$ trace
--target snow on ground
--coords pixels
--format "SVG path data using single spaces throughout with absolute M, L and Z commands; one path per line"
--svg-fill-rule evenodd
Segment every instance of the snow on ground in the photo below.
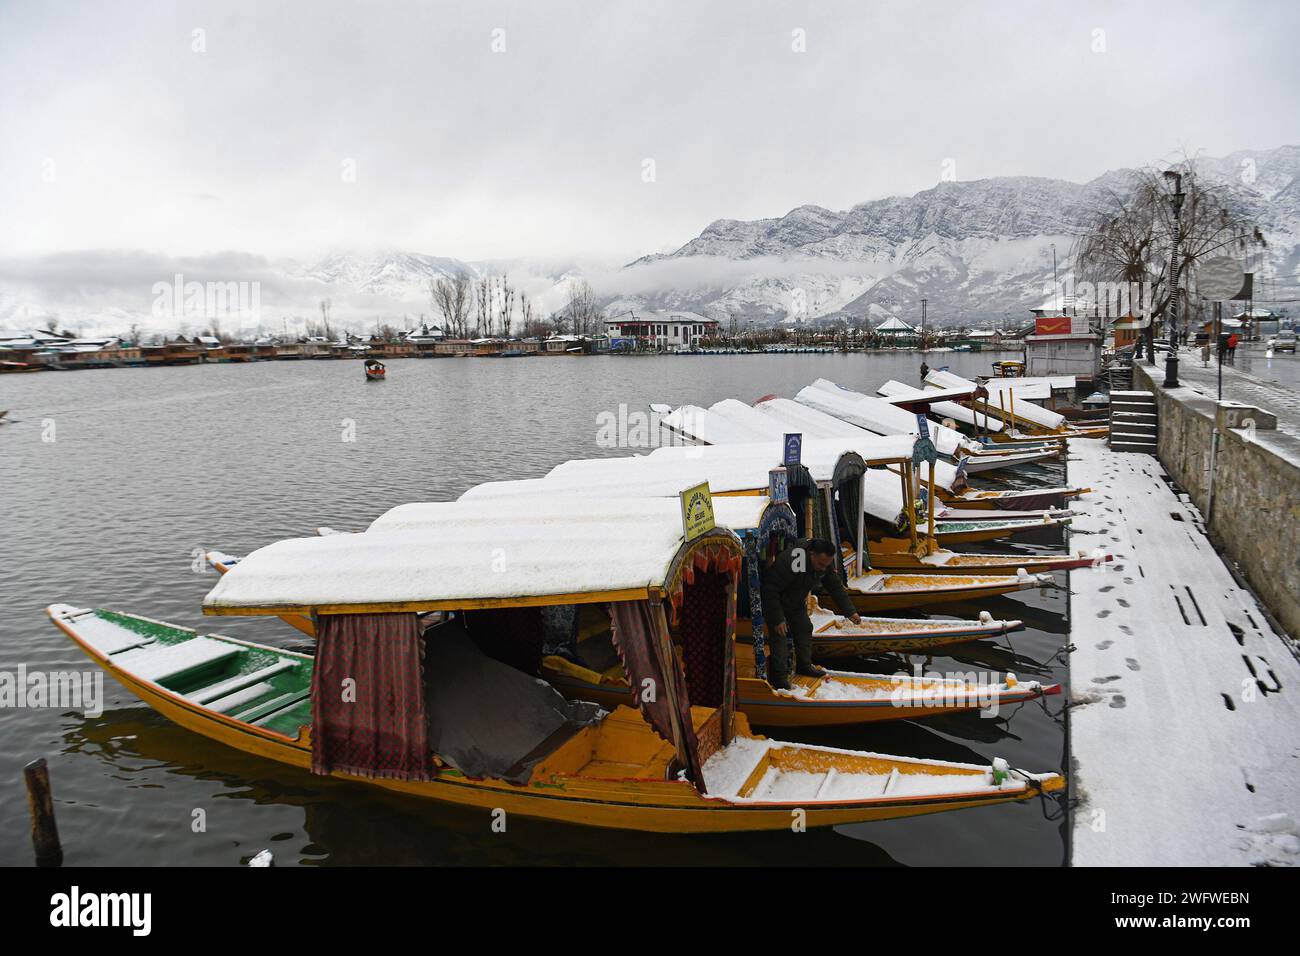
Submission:
M 1300 865 L 1300 662 L 1288 642 L 1271 629 L 1252 596 L 1238 587 L 1202 530 L 1201 516 L 1185 496 L 1173 492 L 1156 457 L 1112 452 L 1103 440 L 1070 440 L 1070 481 L 1094 490 L 1080 499 L 1072 549 L 1097 544 L 1115 552 L 1115 563 L 1071 572 L 1071 767 L 1078 804 L 1073 816 L 1072 863 L 1085 866 Z

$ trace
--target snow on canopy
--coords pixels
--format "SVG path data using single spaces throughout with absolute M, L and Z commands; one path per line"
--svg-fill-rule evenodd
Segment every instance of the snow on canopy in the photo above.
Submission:
M 710 444 L 726 444 L 757 441 L 768 436 L 765 432 L 755 430 L 723 416 L 716 414 L 713 410 L 694 405 L 683 405 L 661 419 L 662 425 L 683 436 Z
M 1015 394 L 1016 404 L 1014 412 L 1016 417 L 1049 430 L 1056 430 L 1062 427 L 1066 420 L 1062 415 L 1043 408 L 1027 400 L 1028 395 L 1022 395 L 1015 379 L 991 379 L 985 384 L 990 392 L 989 404 L 991 408 L 1001 408 L 998 398 L 999 391 L 1007 396 L 1004 404 L 1010 413 L 1010 395 Z M 976 384 L 949 372 L 931 370 L 926 377 L 926 382 L 945 388 L 972 387 Z
M 769 471 L 781 463 L 779 454 L 774 458 L 751 455 L 729 460 L 699 456 L 674 461 L 661 458 L 652 461 L 650 456 L 579 460 L 562 463 L 542 478 L 487 482 L 467 490 L 461 497 L 461 501 L 560 494 L 582 494 L 605 497 L 674 497 L 687 488 L 708 480 L 712 492 L 716 494 L 762 490 L 767 488 Z
M 876 433 L 884 435 L 919 434 L 916 416 L 881 399 L 844 388 L 826 379 L 820 379 L 803 389 L 795 396 L 795 401 Z M 961 434 L 930 420 L 929 427 L 932 440 L 940 454 L 954 456 L 960 448 L 969 449 L 979 447 L 967 442 Z
M 585 495 L 565 494 L 539 501 L 531 496 L 478 502 L 415 502 L 394 507 L 371 523 L 367 532 L 399 532 L 424 528 L 450 520 L 471 520 L 466 515 L 481 515 L 483 519 L 495 522 L 510 516 L 550 517 L 556 520 L 571 520 L 576 514 L 584 514 L 595 520 L 613 515 L 614 519 L 639 518 L 662 521 L 681 529 L 681 505 L 676 499 L 665 497 L 612 497 L 592 499 Z M 757 528 L 770 501 L 765 495 L 743 495 L 714 498 L 713 503 L 716 525 L 741 532 Z
M 284 540 L 253 552 L 225 574 L 204 600 L 204 608 L 225 609 L 354 605 L 415 605 L 497 598 L 505 599 L 637 590 L 664 584 L 670 564 L 682 545 L 680 510 L 670 519 L 676 501 L 665 501 L 662 508 L 630 508 L 622 501 L 586 500 L 503 508 L 500 503 L 443 502 L 437 519 L 424 526 L 375 534 L 347 534 Z
M 837 440 L 850 439 L 844 446 L 868 460 L 875 458 L 893 457 L 891 443 L 902 441 L 914 445 L 915 435 L 897 435 L 881 436 L 829 414 L 786 398 L 770 398 L 757 403 L 754 408 L 781 424 L 784 432 L 803 432 L 806 441 L 810 438 L 833 437 Z M 940 459 L 935 465 L 935 480 L 937 485 L 949 491 L 957 491 L 965 480 L 959 478 L 957 467 Z M 921 481 L 929 482 L 929 464 L 923 464 L 920 469 Z
M 579 492 L 606 497 L 649 495 L 673 496 L 686 487 L 709 479 L 712 492 L 756 490 L 767 486 L 769 470 L 781 466 L 783 443 L 778 439 L 757 443 L 715 446 L 672 446 L 658 449 L 647 456 L 573 460 L 557 466 L 546 477 L 527 484 L 516 482 L 491 483 L 502 487 L 480 486 L 465 493 L 465 498 L 504 497 L 512 495 L 571 495 Z M 903 512 L 903 495 L 900 474 L 883 469 L 866 469 L 863 484 L 863 510 L 885 522 L 894 523 Z M 855 454 L 840 440 L 804 441 L 800 460 L 815 483 L 831 482 L 843 457 Z M 889 446 L 880 457 L 909 458 L 913 441 L 904 435 L 889 439 L 877 439 Z
M 932 413 L 969 425 L 985 427 L 985 416 L 982 412 L 977 415 L 973 409 L 955 402 L 934 400 L 930 407 Z M 889 380 L 878 388 L 878 393 L 888 399 L 905 399 L 928 398 L 927 392 L 895 380 Z M 987 430 L 992 433 L 1001 432 L 1003 427 L 1000 421 L 989 414 L 987 424 Z
M 839 447 L 839 452 L 853 451 L 867 460 L 910 457 L 915 438 L 907 435 L 880 436 L 839 419 L 783 398 L 772 398 L 751 406 L 734 399 L 723 400 L 706 409 L 695 406 L 682 406 L 693 410 L 692 415 L 675 419 L 683 429 L 680 433 L 715 446 L 727 446 L 756 443 L 765 439 L 781 443 L 786 433 L 803 434 L 805 449 L 811 441 L 824 440 Z M 700 425 L 696 431 L 685 430 Z M 731 430 L 723 422 L 735 427 Z

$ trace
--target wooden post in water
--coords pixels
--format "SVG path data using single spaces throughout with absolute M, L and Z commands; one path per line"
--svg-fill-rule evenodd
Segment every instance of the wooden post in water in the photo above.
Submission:
M 63 853 L 57 831 L 47 764 L 44 758 L 38 758 L 24 766 L 24 775 L 30 812 L 32 820 L 32 837 L 37 866 L 56 867 L 62 865 Z
M 932 461 L 929 465 L 929 501 L 927 554 L 933 554 L 938 550 L 935 538 L 935 515 L 936 509 L 935 486 L 935 465 Z

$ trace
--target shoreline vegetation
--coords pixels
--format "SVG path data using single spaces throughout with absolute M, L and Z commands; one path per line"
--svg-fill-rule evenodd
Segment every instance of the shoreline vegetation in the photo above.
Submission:
M 471 358 L 507 358 L 597 355 L 632 357 L 700 355 L 878 353 L 1009 352 L 1023 351 L 1023 341 L 1009 339 L 995 343 L 971 342 L 959 334 L 936 336 L 933 344 L 916 341 L 878 342 L 857 337 L 813 334 L 795 335 L 780 333 L 760 339 L 722 337 L 698 340 L 690 347 L 668 347 L 614 340 L 607 336 L 555 335 L 525 339 L 494 338 L 458 339 L 416 333 L 392 339 L 351 337 L 337 341 L 316 337 L 283 340 L 267 339 L 251 342 L 224 341 L 213 336 L 180 336 L 149 344 L 137 344 L 113 337 L 81 338 L 45 331 L 21 343 L 0 343 L 0 372 L 27 372 L 92 368 L 227 364 L 269 361 Z

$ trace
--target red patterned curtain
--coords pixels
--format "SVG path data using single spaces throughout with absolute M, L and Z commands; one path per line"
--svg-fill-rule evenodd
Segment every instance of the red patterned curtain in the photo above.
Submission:
M 732 740 L 737 697 L 735 657 L 733 640 L 736 621 L 736 598 L 743 557 L 720 544 L 697 548 L 681 565 L 669 586 L 674 620 L 690 630 L 693 618 L 695 634 L 718 634 L 718 643 L 710 646 L 721 658 L 721 674 L 715 662 L 705 665 L 707 672 L 720 681 L 720 689 L 702 697 L 701 701 L 719 701 L 722 714 L 721 741 L 724 745 Z M 721 621 L 717 621 L 717 595 L 705 583 L 714 575 L 724 575 L 726 579 L 725 599 L 720 605 L 726 610 Z M 697 587 L 697 578 L 705 588 L 697 592 L 691 604 L 696 613 L 691 613 L 684 606 L 687 587 Z M 703 674 L 690 675 L 693 681 L 703 679 Z
M 659 735 L 676 746 L 679 759 L 685 766 L 697 789 L 704 793 L 705 786 L 699 758 L 699 748 L 690 713 L 690 703 L 683 670 L 672 649 L 662 605 L 645 601 L 610 602 L 613 642 L 620 656 L 640 710 Z
M 368 777 L 413 780 L 429 780 L 431 760 L 423 693 L 420 626 L 414 613 L 321 615 L 318 620 L 317 654 L 312 677 L 312 771 L 321 775 L 336 771 Z

